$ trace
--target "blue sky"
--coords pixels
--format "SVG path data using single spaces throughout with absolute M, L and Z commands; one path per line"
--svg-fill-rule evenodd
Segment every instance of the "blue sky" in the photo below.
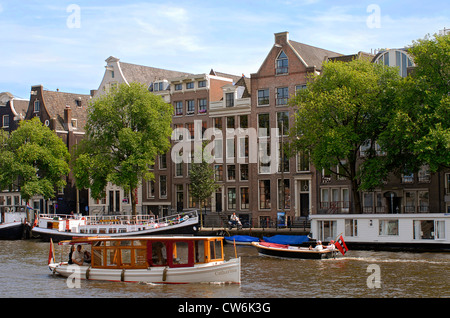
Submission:
M 104 74 L 105 59 L 112 55 L 126 62 L 174 70 L 196 73 L 209 72 L 211 68 L 223 72 L 249 75 L 257 71 L 273 44 L 274 33 L 288 31 L 292 40 L 346 54 L 381 48 L 396 48 L 410 45 L 414 40 L 450 27 L 450 2 L 446 0 L 429 1 L 403 0 L 336 1 L 320 0 L 227 0 L 151 1 L 85 0 L 55 1 L 39 0 L 0 0 L 0 32 L 1 36 L 0 63 L 0 92 L 8 91 L 19 97 L 28 98 L 31 86 L 41 84 L 47 89 L 88 94 L 90 89 L 97 89 Z

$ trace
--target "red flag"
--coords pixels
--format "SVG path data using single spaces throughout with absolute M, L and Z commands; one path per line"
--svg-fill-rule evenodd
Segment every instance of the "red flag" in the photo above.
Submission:
M 348 250 L 348 249 L 342 236 L 342 234 L 336 242 L 335 245 L 342 254 L 343 256 Z

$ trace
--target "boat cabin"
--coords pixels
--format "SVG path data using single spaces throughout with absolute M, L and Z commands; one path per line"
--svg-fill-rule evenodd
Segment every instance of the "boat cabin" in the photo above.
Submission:
M 145 269 L 153 267 L 167 267 L 171 268 L 182 267 L 192 267 L 196 264 L 200 264 L 220 261 L 224 261 L 223 246 L 223 237 L 182 237 L 184 236 L 163 237 L 151 236 L 153 237 L 101 238 L 75 239 L 70 241 L 64 241 L 59 243 L 59 245 L 81 245 L 86 247 L 82 250 L 87 250 L 90 254 L 90 264 L 92 268 L 115 269 Z M 69 252 L 66 248 L 65 252 L 61 251 L 61 262 L 66 262 L 68 258 Z M 90 251 L 85 248 L 90 248 Z

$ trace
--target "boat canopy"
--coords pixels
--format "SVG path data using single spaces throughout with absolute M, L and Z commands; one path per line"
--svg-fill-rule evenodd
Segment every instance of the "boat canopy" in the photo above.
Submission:
M 309 242 L 309 237 L 305 235 L 274 235 L 276 236 L 268 237 L 263 236 L 263 240 L 266 242 L 279 244 L 290 245 L 299 245 L 305 242 Z

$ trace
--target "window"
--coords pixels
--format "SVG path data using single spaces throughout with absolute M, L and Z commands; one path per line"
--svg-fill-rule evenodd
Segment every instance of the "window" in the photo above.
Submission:
M 337 223 L 336 221 L 328 220 L 324 220 L 322 221 L 318 221 L 318 239 L 324 241 L 328 241 L 333 240 L 336 238 L 337 234 Z
M 199 99 L 198 102 L 198 112 L 201 113 L 206 113 L 207 109 L 207 99 L 205 98 L 201 99 Z
M 187 242 L 173 242 L 172 248 L 173 254 L 173 262 L 172 266 L 176 267 L 181 266 L 185 266 L 189 265 L 190 261 L 189 252 L 189 246 Z
M 39 100 L 36 100 L 34 103 L 34 112 L 39 112 L 40 110 L 40 104 Z
M 235 157 L 235 139 L 233 138 L 226 140 L 226 154 L 227 158 L 231 158 L 230 159 Z
M 247 136 L 237 139 L 239 140 L 239 157 L 242 158 L 248 158 L 249 148 L 249 137 Z
M 430 212 L 429 209 L 429 192 L 425 190 L 426 191 L 418 191 L 418 203 L 419 213 L 426 213 Z
M 227 179 L 228 181 L 232 181 L 236 180 L 236 170 L 235 165 L 228 165 L 227 168 Z
M 175 168 L 175 176 L 178 177 L 183 176 L 183 164 L 182 162 L 180 163 L 176 163 L 175 166 L 176 170 Z
M 379 220 L 379 235 L 382 236 L 397 236 L 399 235 L 398 226 L 398 220 Z
M 179 101 L 175 102 L 175 115 L 180 116 L 178 115 L 183 115 L 183 103 L 182 101 Z
M 167 196 L 167 176 L 163 175 L 161 175 L 159 179 L 160 193 L 160 198 L 166 198 Z
M 357 220 L 355 219 L 345 219 L 345 236 L 356 236 L 358 235 L 357 230 Z
M 228 188 L 228 210 L 235 210 L 236 208 L 236 189 L 234 188 Z
M 279 209 L 283 209 L 283 203 L 284 205 L 284 209 L 290 209 L 290 180 L 288 179 L 284 179 L 284 189 L 282 188 L 283 183 L 281 179 L 278 179 L 278 200 L 279 198 L 278 207 Z M 283 190 L 284 190 L 284 194 L 283 195 Z
M 282 74 L 287 74 L 288 72 L 288 59 L 284 51 L 281 51 L 276 61 L 276 73 L 277 75 Z
M 233 107 L 234 105 L 234 93 L 226 93 L 225 95 L 226 107 Z
M 418 182 L 423 183 L 429 183 L 431 180 L 430 170 L 428 165 L 423 165 L 425 166 L 422 166 L 418 173 Z
M 215 139 L 214 142 L 214 158 L 222 160 L 223 158 L 223 141 L 220 139 Z
M 167 161 L 166 154 L 161 154 L 159 157 L 159 168 L 162 169 L 166 169 L 167 167 Z
M 259 150 L 258 156 L 259 164 L 259 173 L 263 174 L 268 173 L 270 173 L 271 162 L 270 157 L 270 148 L 271 146 L 269 142 L 261 142 L 258 144 Z
M 259 183 L 259 197 L 260 195 L 259 202 L 259 208 L 262 209 L 270 209 L 271 207 L 270 188 L 270 180 L 260 180 Z
M 258 136 L 261 137 L 266 137 L 270 136 L 269 116 L 269 113 L 262 113 L 258 114 Z
M 249 188 L 247 187 L 241 187 L 240 190 L 240 208 L 243 209 L 249 209 Z
M 198 82 L 198 86 L 199 88 L 206 87 L 206 83 L 207 84 L 206 80 L 203 80 Z
M 194 89 L 194 82 L 189 82 L 187 83 L 186 84 L 186 89 Z
M 284 136 L 288 135 L 289 127 L 289 114 L 286 110 L 286 112 L 277 112 L 277 123 L 278 133 L 280 137 L 282 133 Z
M 214 166 L 215 172 L 215 181 L 223 181 L 223 166 L 221 165 L 216 165 Z
M 153 180 L 147 182 L 147 198 L 154 198 L 155 196 L 155 184 Z
M 2 121 L 2 125 L 4 125 L 1 127 L 5 128 L 9 127 L 9 123 L 10 123 L 9 119 L 9 115 L 3 115 Z
M 284 150 L 282 154 L 281 148 L 284 145 L 280 144 L 277 146 L 279 147 L 278 152 L 278 157 L 279 161 L 278 166 L 278 172 L 289 172 L 289 157 L 287 152 L 285 151 Z
M 249 179 L 249 177 L 248 164 L 241 164 L 240 167 L 240 180 L 243 181 L 248 181 Z
M 310 169 L 310 159 L 309 152 L 307 151 L 299 151 L 297 155 L 297 170 L 298 172 L 309 171 Z
M 227 129 L 235 129 L 235 117 L 233 116 L 229 116 L 231 117 L 226 117 Z
M 188 207 L 191 208 L 196 208 L 197 204 L 197 202 L 196 198 L 192 195 L 191 196 L 192 191 L 192 187 L 190 183 L 188 186 Z
M 190 139 L 194 139 L 194 123 L 187 123 L 186 125 L 186 129 L 188 129 L 190 137 Z
M 247 129 L 248 127 L 248 115 L 242 115 L 240 116 L 239 117 L 239 127 L 243 129 Z
M 405 213 L 412 213 L 416 212 L 415 210 L 416 196 L 416 192 L 414 191 L 406 191 L 405 194 Z
M 269 105 L 270 100 L 269 97 L 269 89 L 261 89 L 263 90 L 258 90 L 258 106 L 267 105 Z
M 180 82 L 179 84 L 175 84 L 175 89 L 176 91 L 181 90 L 182 90 L 182 85 Z
M 295 88 L 296 92 L 307 88 L 307 85 L 305 84 L 299 84 L 301 85 L 296 85 Z
M 446 173 L 448 174 L 445 174 L 445 181 L 444 179 L 445 185 L 444 185 L 445 187 L 445 192 L 446 194 L 450 194 L 450 173 Z
M 217 117 L 215 118 L 214 119 L 214 128 L 217 130 L 222 130 L 222 118 L 218 117 Z
M 286 105 L 288 101 L 289 96 L 288 93 L 288 87 L 280 87 L 282 88 L 277 88 L 276 105 Z
M 187 106 L 187 114 L 194 114 L 195 110 L 195 104 L 194 100 L 188 100 L 187 102 L 186 100 Z

